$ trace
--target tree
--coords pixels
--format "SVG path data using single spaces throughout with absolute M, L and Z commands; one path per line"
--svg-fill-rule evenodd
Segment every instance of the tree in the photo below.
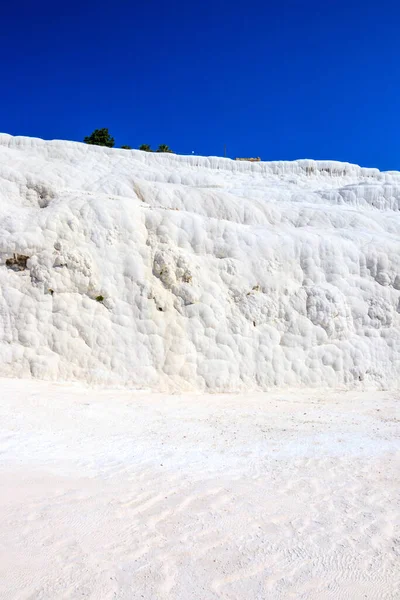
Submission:
M 139 150 L 148 152 L 152 152 L 151 147 L 150 145 L 146 144 L 142 144 L 139 148 Z
M 123 145 L 122 144 L 121 149 L 127 149 L 131 150 L 132 148 L 128 145 Z
M 172 153 L 172 151 L 168 146 L 164 144 L 160 144 L 156 152 L 163 153 Z
M 84 143 L 92 145 L 97 145 L 101 146 L 110 147 L 110 148 L 114 147 L 115 142 L 114 138 L 111 137 L 109 133 L 108 128 L 104 128 L 102 129 L 97 129 L 93 131 L 91 135 L 84 138 Z

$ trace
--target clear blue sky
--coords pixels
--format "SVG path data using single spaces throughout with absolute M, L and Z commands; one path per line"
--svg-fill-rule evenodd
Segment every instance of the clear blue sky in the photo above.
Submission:
M 108 127 L 119 145 L 166 144 L 179 153 L 222 155 L 226 143 L 228 156 L 260 156 L 265 160 L 307 158 L 344 160 L 383 169 L 400 169 L 400 3 L 374 0 L 279 1 L 207 0 L 71 0 L 64 2 L 41 0 L 3 0 L 0 24 L 0 131 L 13 134 L 62 139 L 81 140 L 95 128 Z

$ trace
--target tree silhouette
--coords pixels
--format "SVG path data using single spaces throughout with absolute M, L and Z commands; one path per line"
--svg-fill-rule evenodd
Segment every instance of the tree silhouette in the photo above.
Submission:
M 114 147 L 115 142 L 114 138 L 111 137 L 109 133 L 108 128 L 104 128 L 102 129 L 97 129 L 93 131 L 91 135 L 84 138 L 84 143 L 92 145 L 97 145 L 101 146 L 110 147 L 110 148 Z
M 131 150 L 132 148 L 128 145 L 123 145 L 122 144 L 121 149 L 127 149 Z
M 172 150 L 169 148 L 170 147 L 164 144 L 160 144 L 157 150 L 157 152 L 162 153 L 172 153 Z
M 152 152 L 151 147 L 150 145 L 146 144 L 142 144 L 139 148 L 139 150 L 148 152 Z

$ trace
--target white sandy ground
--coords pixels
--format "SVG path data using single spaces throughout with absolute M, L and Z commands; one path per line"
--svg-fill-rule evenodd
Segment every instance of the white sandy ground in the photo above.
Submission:
M 396 600 L 400 598 L 399 414 L 396 405 L 400 396 L 393 392 L 344 392 L 290 391 L 241 395 L 167 395 L 111 390 L 98 390 L 72 385 L 4 379 L 0 381 L 1 399 L 0 598 L 6 600 L 110 599 L 127 600 L 289 599 L 302 600 Z

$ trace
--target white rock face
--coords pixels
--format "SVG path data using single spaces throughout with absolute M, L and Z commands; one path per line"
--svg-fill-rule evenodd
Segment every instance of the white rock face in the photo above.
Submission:
M 95 147 L 76 143 L 0 135 L 0 375 L 60 380 L 77 379 L 95 383 L 164 389 L 230 391 L 285 386 L 364 386 L 394 388 L 400 384 L 400 173 L 365 169 L 345 163 L 305 160 L 292 162 L 248 163 L 219 158 L 166 155 Z

